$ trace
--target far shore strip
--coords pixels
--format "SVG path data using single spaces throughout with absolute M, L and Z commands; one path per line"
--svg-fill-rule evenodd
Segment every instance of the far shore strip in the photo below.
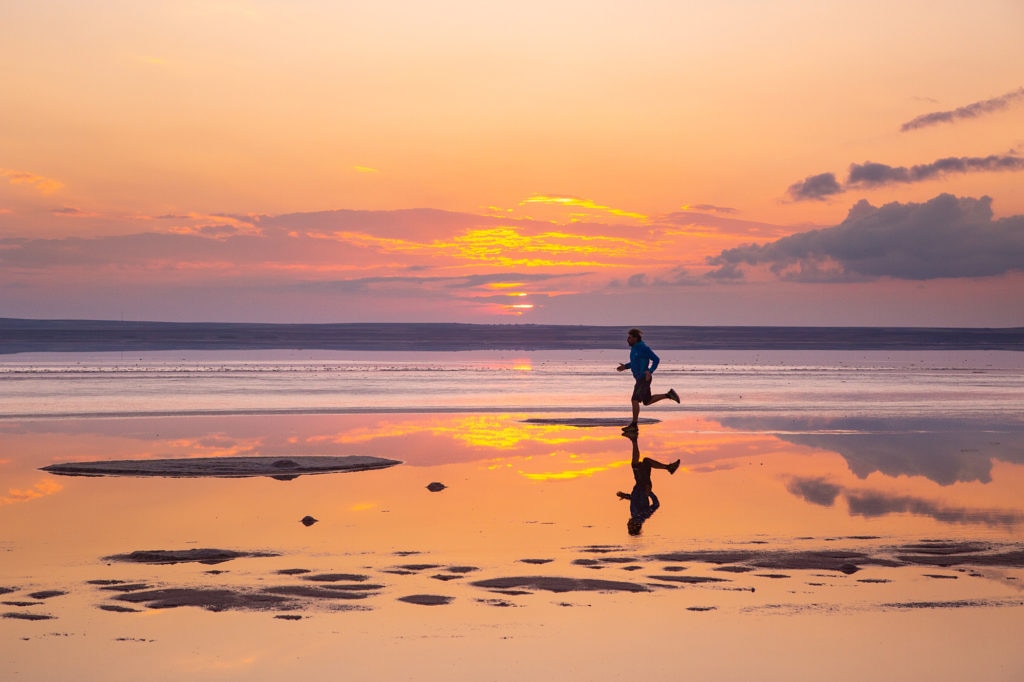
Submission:
M 264 476 L 287 480 L 302 475 L 362 471 L 385 468 L 401 464 L 401 461 L 368 456 L 330 456 L 258 457 L 236 457 L 98 461 L 54 464 L 41 469 L 54 474 L 73 476 L 111 476 L 184 478 L 189 477 L 226 477 L 230 478 Z

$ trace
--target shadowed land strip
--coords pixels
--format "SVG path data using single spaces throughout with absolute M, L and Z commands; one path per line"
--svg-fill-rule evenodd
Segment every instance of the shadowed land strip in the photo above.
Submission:
M 256 324 L 252 323 L 185 323 L 77 320 L 43 320 L 0 318 L 0 353 L 39 352 L 75 352 L 190 349 L 203 350 L 308 349 L 361 351 L 371 347 L 379 351 L 539 350 L 618 349 L 623 345 L 623 326 L 562 325 L 504 325 L 433 323 Z M 665 350 L 736 349 L 995 349 L 1020 350 L 1024 345 L 1024 328 L 798 327 L 736 327 L 651 325 L 644 329 Z

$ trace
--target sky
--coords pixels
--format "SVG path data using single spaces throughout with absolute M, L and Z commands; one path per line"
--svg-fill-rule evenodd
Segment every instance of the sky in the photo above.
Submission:
M 0 8 L 0 317 L 190 321 L 313 322 L 428 321 L 561 324 L 1024 326 L 1024 4 L 1019 0 L 931 1 L 661 0 L 372 1 L 6 0 Z

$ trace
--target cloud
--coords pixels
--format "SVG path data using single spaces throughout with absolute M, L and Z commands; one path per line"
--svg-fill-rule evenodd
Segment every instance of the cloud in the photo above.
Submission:
M 479 274 L 460 276 L 381 276 L 307 282 L 296 284 L 300 289 L 327 291 L 337 293 L 351 293 L 373 291 L 386 293 L 390 292 L 397 296 L 433 296 L 433 292 L 439 289 L 458 290 L 486 290 L 489 295 L 494 295 L 493 285 L 509 282 L 515 282 L 519 288 L 529 284 L 540 285 L 589 273 L 555 274 L 527 274 L 510 272 L 483 275 Z
M 636 273 L 629 276 L 624 280 L 614 279 L 609 282 L 607 286 L 609 290 L 625 289 L 651 289 L 659 287 L 665 287 L 674 288 L 682 286 L 694 286 L 706 284 L 706 280 L 692 273 L 684 267 L 677 266 L 655 275 L 650 275 L 646 273 Z
M 0 168 L 0 178 L 6 178 L 9 183 L 13 185 L 32 187 L 43 194 L 51 194 L 63 188 L 63 183 L 53 179 L 27 172 L 4 168 Z
M 952 173 L 988 172 L 1003 171 L 1017 171 L 1024 170 L 1024 158 L 1011 155 L 992 155 L 985 157 L 951 157 L 940 159 L 935 162 L 907 167 L 895 167 L 877 163 L 851 164 L 846 186 L 873 187 L 898 183 L 912 183 L 928 180 L 941 175 Z
M 794 234 L 765 244 L 749 244 L 726 250 L 706 261 L 717 268 L 708 275 L 715 279 L 743 278 L 743 267 L 767 266 L 777 278 L 793 281 L 862 281 L 886 277 L 909 280 L 995 276 L 1024 269 L 1024 215 L 993 220 L 990 198 L 960 198 L 944 193 L 922 204 L 894 202 L 877 208 L 863 200 L 856 204 L 842 223 L 836 226 Z
M 944 123 L 949 123 L 967 119 L 972 119 L 987 114 L 999 111 L 1011 106 L 1019 100 L 1024 100 L 1024 87 L 997 97 L 973 103 L 953 110 L 934 112 L 922 115 L 902 124 L 900 128 L 901 132 L 906 132 Z
M 822 200 L 829 196 L 844 192 L 833 173 L 821 173 L 821 174 L 809 176 L 802 181 L 795 183 L 788 188 L 788 195 L 796 201 L 807 200 Z
M 982 172 L 1012 172 L 1024 170 L 1024 158 L 1013 154 L 1005 154 L 980 157 L 947 157 L 925 164 L 920 164 L 909 167 L 888 165 L 869 161 L 862 164 L 851 164 L 845 184 L 840 184 L 834 174 L 829 172 L 810 176 L 799 182 L 792 184 L 787 190 L 788 195 L 793 201 L 823 200 L 854 188 L 872 188 L 894 184 L 907 184 L 931 180 L 949 174 L 960 174 Z
M 680 208 L 683 211 L 706 211 L 716 213 L 732 215 L 739 213 L 739 212 L 736 208 L 718 206 L 711 204 L 701 204 L 691 205 L 687 204 Z

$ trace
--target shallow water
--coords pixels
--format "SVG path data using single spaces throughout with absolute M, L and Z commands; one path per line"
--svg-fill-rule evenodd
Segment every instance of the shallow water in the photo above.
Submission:
M 364 353 L 313 351 L 222 352 L 166 351 L 145 353 L 21 354 L 0 360 L 0 418 L 155 415 L 457 411 L 548 411 L 621 412 L 630 388 L 630 374 L 613 371 L 627 354 L 614 351 L 403 353 Z M 685 400 L 675 409 L 698 413 L 804 413 L 828 417 L 940 415 L 955 418 L 988 418 L 1020 422 L 1019 396 L 1024 385 L 1024 354 L 1005 351 L 925 352 L 857 351 L 693 351 L 665 353 L 654 384 L 655 393 L 675 386 Z
M 631 488 L 631 444 L 616 427 L 563 425 L 620 416 L 630 380 L 613 372 L 619 354 L 592 354 L 451 355 L 371 361 L 360 358 L 143 358 L 135 370 L 107 357 L 24 358 L 3 364 L 4 412 L 0 424 L 0 589 L 0 673 L 6 679 L 372 679 L 514 679 L 556 671 L 580 680 L 636 675 L 638 655 L 648 679 L 787 679 L 822 675 L 835 679 L 1017 680 L 1024 668 L 1016 634 L 1024 606 L 1024 500 L 1024 432 L 1017 403 L 1024 377 L 1015 354 L 679 355 L 657 373 L 659 385 L 681 388 L 684 404 L 658 403 L 642 414 L 660 421 L 641 427 L 638 444 L 642 456 L 683 462 L 678 473 L 653 472 L 661 506 L 637 537 L 626 534 L 627 505 L 614 492 Z M 56 477 L 38 469 L 60 461 L 247 456 L 365 455 L 403 460 L 391 469 L 274 480 Z M 137 550 L 227 549 L 265 554 L 218 563 L 145 564 L 110 559 Z M 180 590 L 201 604 L 176 607 L 143 597 L 151 590 Z M 491 581 L 514 578 L 517 586 L 503 589 Z

